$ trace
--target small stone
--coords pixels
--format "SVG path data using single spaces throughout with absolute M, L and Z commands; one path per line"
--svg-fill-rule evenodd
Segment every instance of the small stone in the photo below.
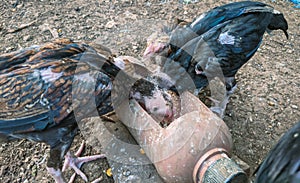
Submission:
M 138 46 L 132 46 L 133 49 L 136 50 L 138 49 Z
M 8 48 L 7 46 L 5 50 L 8 51 L 10 51 L 16 48 L 12 47 L 9 46 Z
M 4 166 L 2 166 L 0 170 L 0 176 L 4 176 L 4 172 L 6 171 L 4 171 L 6 167 Z
M 113 28 L 116 24 L 117 23 L 113 20 L 109 21 L 108 21 L 106 25 L 104 26 L 109 29 Z
M 127 177 L 131 175 L 131 171 L 130 170 L 126 170 L 122 173 L 124 176 L 128 176 Z
M 23 41 L 28 41 L 32 38 L 31 35 L 26 35 L 23 37 Z
M 275 103 L 271 101 L 270 101 L 267 103 L 271 106 L 275 106 Z
M 291 108 L 294 109 L 298 109 L 298 106 L 296 105 L 291 105 Z

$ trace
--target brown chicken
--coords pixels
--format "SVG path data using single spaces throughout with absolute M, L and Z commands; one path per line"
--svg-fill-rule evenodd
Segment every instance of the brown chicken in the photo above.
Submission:
M 0 137 L 7 140 L 18 139 L 27 139 L 38 142 L 44 142 L 50 145 L 50 156 L 47 163 L 48 170 L 57 183 L 65 181 L 61 171 L 62 161 L 68 150 L 78 129 L 78 123 L 82 119 L 90 116 L 107 114 L 109 112 L 113 111 L 113 106 L 124 100 L 134 98 L 149 110 L 153 108 L 151 101 L 154 98 L 162 101 L 166 99 L 165 91 L 152 82 L 141 78 L 134 78 L 134 74 L 122 72 L 127 71 L 132 72 L 132 67 L 126 59 L 113 58 L 112 54 L 109 49 L 101 45 L 92 43 L 87 44 L 83 43 L 74 42 L 68 39 L 59 39 L 52 42 L 39 46 L 34 46 L 10 53 L 0 55 Z M 70 157 L 67 155 L 69 165 L 87 181 L 85 175 L 78 169 L 82 162 L 75 158 L 70 161 Z M 171 116 L 172 109 L 167 105 L 163 111 L 159 111 L 160 114 L 167 114 L 166 117 Z M 99 156 L 84 159 L 83 162 L 104 156 L 99 154 Z

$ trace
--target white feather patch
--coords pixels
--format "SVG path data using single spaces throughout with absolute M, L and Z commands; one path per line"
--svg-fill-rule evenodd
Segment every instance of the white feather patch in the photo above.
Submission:
M 228 32 L 224 32 L 226 33 L 221 33 L 218 39 L 218 40 L 221 44 L 225 44 L 234 45 L 235 37 L 231 35 L 228 34 Z
M 281 14 L 281 12 L 279 12 L 279 11 L 274 9 L 273 12 L 273 14 Z
M 52 70 L 49 66 L 47 69 L 40 70 L 40 73 L 43 80 L 47 83 L 52 82 L 58 79 L 62 76 L 63 73 L 62 72 L 58 73 L 52 72 Z

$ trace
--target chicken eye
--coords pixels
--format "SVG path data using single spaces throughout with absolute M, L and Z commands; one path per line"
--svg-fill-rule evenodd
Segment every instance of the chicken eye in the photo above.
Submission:
M 153 112 L 157 112 L 159 108 L 158 107 L 154 107 L 153 110 Z

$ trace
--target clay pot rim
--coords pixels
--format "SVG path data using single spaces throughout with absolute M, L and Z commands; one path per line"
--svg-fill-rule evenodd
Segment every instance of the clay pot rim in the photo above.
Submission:
M 194 183 L 202 183 L 200 182 L 203 178 L 205 173 L 209 167 L 209 166 L 215 162 L 219 159 L 226 157 L 228 158 L 228 152 L 223 148 L 214 148 L 208 151 L 202 156 L 200 158 L 197 162 L 194 167 L 193 174 L 193 179 Z M 207 160 L 211 160 L 207 162 L 209 163 L 204 164 Z

